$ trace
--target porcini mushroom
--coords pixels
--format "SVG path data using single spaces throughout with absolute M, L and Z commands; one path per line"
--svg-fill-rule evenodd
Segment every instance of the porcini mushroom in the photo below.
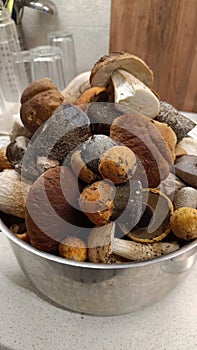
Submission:
M 114 90 L 114 102 L 131 108 L 135 112 L 137 112 L 147 116 L 153 118 L 159 113 L 160 109 L 160 104 L 158 99 L 154 93 L 143 83 L 139 80 L 133 75 L 126 71 L 122 69 L 118 69 L 113 72 L 111 76 L 111 80 L 113 84 Z
M 197 209 L 185 207 L 181 207 L 174 211 L 170 221 L 171 227 L 174 234 L 181 239 L 185 240 L 189 240 L 196 239 L 197 237 Z
M 12 169 L 8 170 L 4 170 L 4 171 L 0 173 L 0 211 L 1 211 L 7 214 L 13 215 L 17 217 L 24 218 L 25 216 L 25 198 L 29 190 L 30 186 L 30 185 L 22 181 L 20 176 L 16 170 Z
M 86 245 L 84 241 L 83 240 L 76 237 L 73 237 L 72 236 L 65 238 L 59 245 L 59 255 L 62 257 L 73 260 L 78 261 L 83 261 L 87 260 L 88 253 Z
M 129 260 L 136 261 L 144 261 L 153 259 L 173 252 L 179 249 L 180 245 L 176 242 L 158 242 L 146 244 L 142 243 L 124 240 L 115 238 L 114 241 L 112 250 L 114 254 L 119 255 Z
M 111 52 L 111 53 L 100 58 L 95 64 L 91 71 L 90 80 L 90 86 L 105 86 L 109 83 L 112 73 L 118 69 L 122 69 L 128 72 L 133 75 L 142 82 L 146 85 L 151 87 L 153 82 L 153 73 L 143 60 L 136 56 L 129 53 L 123 52 Z
M 40 250 L 57 254 L 59 243 L 66 238 L 67 235 L 72 235 L 80 227 L 88 227 L 88 221 L 85 215 L 81 211 L 77 210 L 78 186 L 77 181 L 74 175 L 68 167 L 58 166 L 45 171 L 33 184 L 29 192 L 26 203 L 26 220 L 27 233 L 31 243 L 35 247 Z
M 71 104 L 75 104 L 75 103 L 79 97 L 80 97 L 83 92 L 90 88 L 89 78 L 90 76 L 90 71 L 86 71 L 88 72 L 84 72 L 76 76 L 65 88 L 62 92 L 61 92 L 64 97 L 66 102 Z
M 114 254 L 128 260 L 137 261 L 144 261 L 152 259 L 163 255 L 168 254 L 180 248 L 179 244 L 175 242 L 168 243 L 162 242 L 147 244 L 130 241 L 117 238 L 114 238 L 115 232 L 115 223 L 108 223 L 110 224 L 101 227 L 97 227 L 93 228 L 89 235 L 88 242 L 88 257 L 90 262 L 99 263 L 110 263 L 110 257 Z
M 49 119 L 52 114 L 57 108 L 61 104 L 62 104 L 64 100 L 64 96 L 59 92 L 57 88 L 52 82 L 49 78 L 45 78 L 32 82 L 24 91 L 21 97 L 21 103 L 20 116 L 22 121 L 25 126 L 29 131 L 32 135 L 44 122 Z
M 92 222 L 96 225 L 99 226 L 105 225 L 111 221 L 117 220 L 119 222 L 124 222 L 126 226 L 130 229 L 134 227 L 140 219 L 142 210 L 142 203 L 141 184 L 139 181 L 135 181 L 131 180 L 121 185 L 114 186 L 113 182 L 106 180 L 95 182 L 91 185 L 85 188 L 80 195 L 79 202 L 81 209 L 89 219 Z
M 112 124 L 110 131 L 110 137 L 115 141 L 125 145 L 133 151 L 143 167 L 143 171 L 136 171 L 138 178 L 143 184 L 143 186 L 153 188 L 158 186 L 162 180 L 164 180 L 168 175 L 171 167 L 173 163 L 168 146 L 161 134 L 156 127 L 151 121 L 151 119 L 139 114 L 127 114 L 116 118 Z M 145 180 L 149 181 L 147 186 L 147 184 Z
M 196 125 L 192 120 L 178 112 L 171 104 L 167 103 L 164 101 L 160 101 L 160 111 L 158 115 L 155 118 L 157 121 L 167 123 L 173 130 L 176 134 L 177 138 L 177 142 L 180 142 Z

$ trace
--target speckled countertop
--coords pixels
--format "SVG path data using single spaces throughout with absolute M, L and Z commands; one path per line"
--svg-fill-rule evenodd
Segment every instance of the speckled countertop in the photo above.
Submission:
M 6 237 L 0 231 L 0 346 L 0 350 L 98 350 L 157 350 L 197 350 L 197 262 L 188 277 L 172 292 L 160 302 L 139 312 L 115 317 L 97 317 L 68 312 L 57 307 L 40 298 L 35 292 L 20 268 L 13 254 Z

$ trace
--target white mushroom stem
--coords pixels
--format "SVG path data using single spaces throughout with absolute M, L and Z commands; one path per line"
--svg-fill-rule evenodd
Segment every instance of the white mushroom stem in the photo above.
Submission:
M 89 77 L 90 79 L 90 71 L 79 74 L 66 86 L 66 88 L 61 92 L 64 97 L 66 102 L 73 104 L 74 104 L 84 91 L 86 91 L 89 87 L 90 89 Z
M 135 112 L 143 114 L 148 117 L 153 118 L 159 113 L 160 109 L 160 104 L 158 99 L 154 93 L 143 83 L 131 74 L 123 69 L 118 69 L 113 72 L 111 79 L 113 84 L 115 100 L 114 102 L 118 104 L 122 104 L 128 107 Z
M 7 214 L 16 216 L 22 218 L 26 217 L 25 216 L 25 199 L 29 190 L 30 186 L 30 185 L 21 181 L 20 176 L 14 169 L 10 170 L 4 170 L 4 171 L 0 173 L 0 211 L 1 211 Z
M 134 261 L 144 261 L 159 257 L 163 255 L 168 254 L 180 248 L 179 244 L 175 242 L 168 243 L 162 242 L 147 244 L 130 241 L 115 238 L 113 242 L 113 246 L 112 249 L 113 253 L 126 259 Z

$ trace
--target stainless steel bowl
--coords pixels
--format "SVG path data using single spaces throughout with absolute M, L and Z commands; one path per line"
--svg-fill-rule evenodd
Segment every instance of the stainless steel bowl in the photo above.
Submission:
M 197 240 L 168 255 L 145 262 L 117 264 L 111 265 L 87 263 L 87 262 L 81 263 L 69 260 L 39 251 L 28 244 L 22 241 L 13 235 L 0 219 L 0 228 L 10 241 L 11 246 L 20 266 L 30 281 L 42 295 L 64 308 L 83 313 L 98 315 L 118 315 L 135 311 L 143 308 L 160 300 L 187 276 L 195 262 L 197 255 Z

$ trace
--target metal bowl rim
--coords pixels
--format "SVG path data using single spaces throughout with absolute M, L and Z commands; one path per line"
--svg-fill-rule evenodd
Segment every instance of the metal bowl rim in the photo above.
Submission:
M 95 263 L 87 262 L 80 262 L 63 258 L 49 253 L 43 252 L 35 248 L 29 244 L 21 240 L 17 237 L 13 235 L 0 218 L 0 230 L 12 241 L 17 245 L 34 254 L 45 259 L 58 263 L 71 266 L 82 268 L 97 269 L 101 270 L 124 269 L 137 267 L 141 267 L 157 263 L 175 258 L 191 250 L 196 247 L 196 254 L 197 252 L 197 238 L 193 241 L 182 247 L 178 250 L 160 257 L 145 261 L 114 264 Z

